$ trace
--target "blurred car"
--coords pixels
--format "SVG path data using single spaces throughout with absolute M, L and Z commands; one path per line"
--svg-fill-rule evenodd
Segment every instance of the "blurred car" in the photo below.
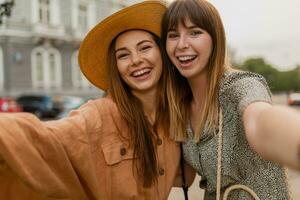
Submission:
M 290 93 L 288 96 L 288 105 L 300 105 L 300 93 Z
M 0 112 L 21 112 L 22 110 L 22 108 L 13 98 L 9 97 L 0 97 Z
M 22 106 L 23 110 L 23 111 L 32 113 L 36 115 L 37 117 L 42 118 L 53 118 L 57 116 L 61 111 L 62 113 L 62 106 L 59 102 L 55 102 L 55 100 L 49 95 L 23 95 L 17 98 L 17 102 Z
M 56 97 L 56 98 L 59 103 L 60 100 L 62 106 L 63 106 L 63 108 L 62 112 L 58 114 L 57 118 L 60 119 L 65 117 L 68 116 L 69 112 L 74 109 L 76 109 L 82 105 L 82 104 L 86 102 L 87 101 L 83 98 L 75 96 L 61 96 L 60 98 L 62 99 L 58 99 L 59 97 Z

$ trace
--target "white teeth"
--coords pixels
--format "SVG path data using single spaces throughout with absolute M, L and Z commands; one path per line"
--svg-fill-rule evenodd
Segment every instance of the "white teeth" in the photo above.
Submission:
M 151 71 L 149 68 L 144 68 L 146 69 L 143 69 L 136 71 L 131 74 L 134 76 L 139 76 L 145 73 L 147 73 Z
M 179 61 L 185 61 L 190 60 L 195 58 L 197 56 L 180 56 L 178 57 Z

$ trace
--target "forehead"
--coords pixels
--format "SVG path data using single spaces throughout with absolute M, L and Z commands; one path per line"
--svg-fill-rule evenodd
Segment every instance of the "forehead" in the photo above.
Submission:
M 133 45 L 137 45 L 139 42 L 146 41 L 154 41 L 154 40 L 152 36 L 149 32 L 141 30 L 131 30 L 124 32 L 117 37 L 116 40 L 115 46 L 116 48 L 129 46 Z
M 180 26 L 184 26 L 182 27 L 187 28 L 191 26 L 195 26 L 196 24 L 189 16 L 185 16 L 181 18 L 176 20 L 177 21 L 170 21 L 169 25 L 169 29 L 176 29 Z
M 173 25 L 175 26 L 170 28 L 172 29 L 177 29 L 179 27 L 189 28 L 193 26 L 193 27 L 196 26 L 198 26 L 192 21 L 191 21 L 189 17 L 184 18 L 183 20 L 179 21 L 178 22 L 176 25 Z

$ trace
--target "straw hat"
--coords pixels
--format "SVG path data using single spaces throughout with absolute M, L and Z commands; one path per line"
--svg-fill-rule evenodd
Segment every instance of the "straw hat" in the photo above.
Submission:
M 111 15 L 96 25 L 86 36 L 81 44 L 79 51 L 79 63 L 81 70 L 89 81 L 102 90 L 107 90 L 109 84 L 108 69 L 109 65 L 107 61 L 109 47 L 114 38 L 119 34 L 127 30 L 134 29 L 140 29 L 149 31 L 159 36 L 161 35 L 160 25 L 162 17 L 166 9 L 165 4 L 159 1 L 145 1 L 125 8 Z

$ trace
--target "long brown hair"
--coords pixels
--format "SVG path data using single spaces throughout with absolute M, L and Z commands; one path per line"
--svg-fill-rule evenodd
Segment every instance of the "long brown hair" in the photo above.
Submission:
M 169 30 L 177 27 L 179 23 L 185 24 L 185 19 L 190 19 L 192 23 L 208 32 L 212 39 L 213 46 L 211 55 L 206 66 L 207 72 L 208 86 L 206 90 L 207 94 L 205 98 L 204 108 L 200 115 L 199 123 L 195 131 L 194 139 L 198 142 L 206 122 L 207 128 L 213 132 L 218 122 L 218 95 L 220 80 L 226 68 L 226 41 L 224 28 L 218 12 L 215 7 L 206 0 L 176 0 L 169 6 L 162 20 L 162 43 L 165 49 L 166 47 L 167 34 Z M 172 76 L 169 80 L 168 87 L 168 93 L 170 105 L 176 105 L 172 108 L 170 108 L 171 130 L 170 132 L 175 140 L 182 141 L 186 138 L 186 124 L 189 118 L 190 112 L 190 104 L 193 97 L 192 92 L 186 79 L 180 75 L 174 65 L 167 65 L 171 68 Z
M 167 102 L 165 97 L 167 74 L 167 68 L 163 67 L 158 89 L 156 109 L 157 110 L 154 125 L 152 126 L 145 115 L 141 101 L 129 91 L 131 91 L 128 85 L 124 82 L 120 76 L 117 66 L 114 52 L 115 50 L 115 43 L 118 36 L 111 42 L 108 59 L 110 64 L 109 75 L 110 84 L 109 89 L 109 93 L 115 102 L 123 118 L 127 123 L 129 130 L 129 142 L 133 149 L 133 153 L 134 157 L 139 159 L 133 159 L 133 166 L 134 166 L 138 176 L 138 180 L 142 181 L 144 187 L 149 187 L 157 181 L 158 173 L 158 167 L 156 151 L 157 132 L 158 121 L 163 127 L 165 133 L 168 133 L 169 123 L 169 118 Z M 149 32 L 153 36 L 154 40 L 161 50 L 163 66 L 164 66 L 166 55 L 162 48 L 160 38 Z

